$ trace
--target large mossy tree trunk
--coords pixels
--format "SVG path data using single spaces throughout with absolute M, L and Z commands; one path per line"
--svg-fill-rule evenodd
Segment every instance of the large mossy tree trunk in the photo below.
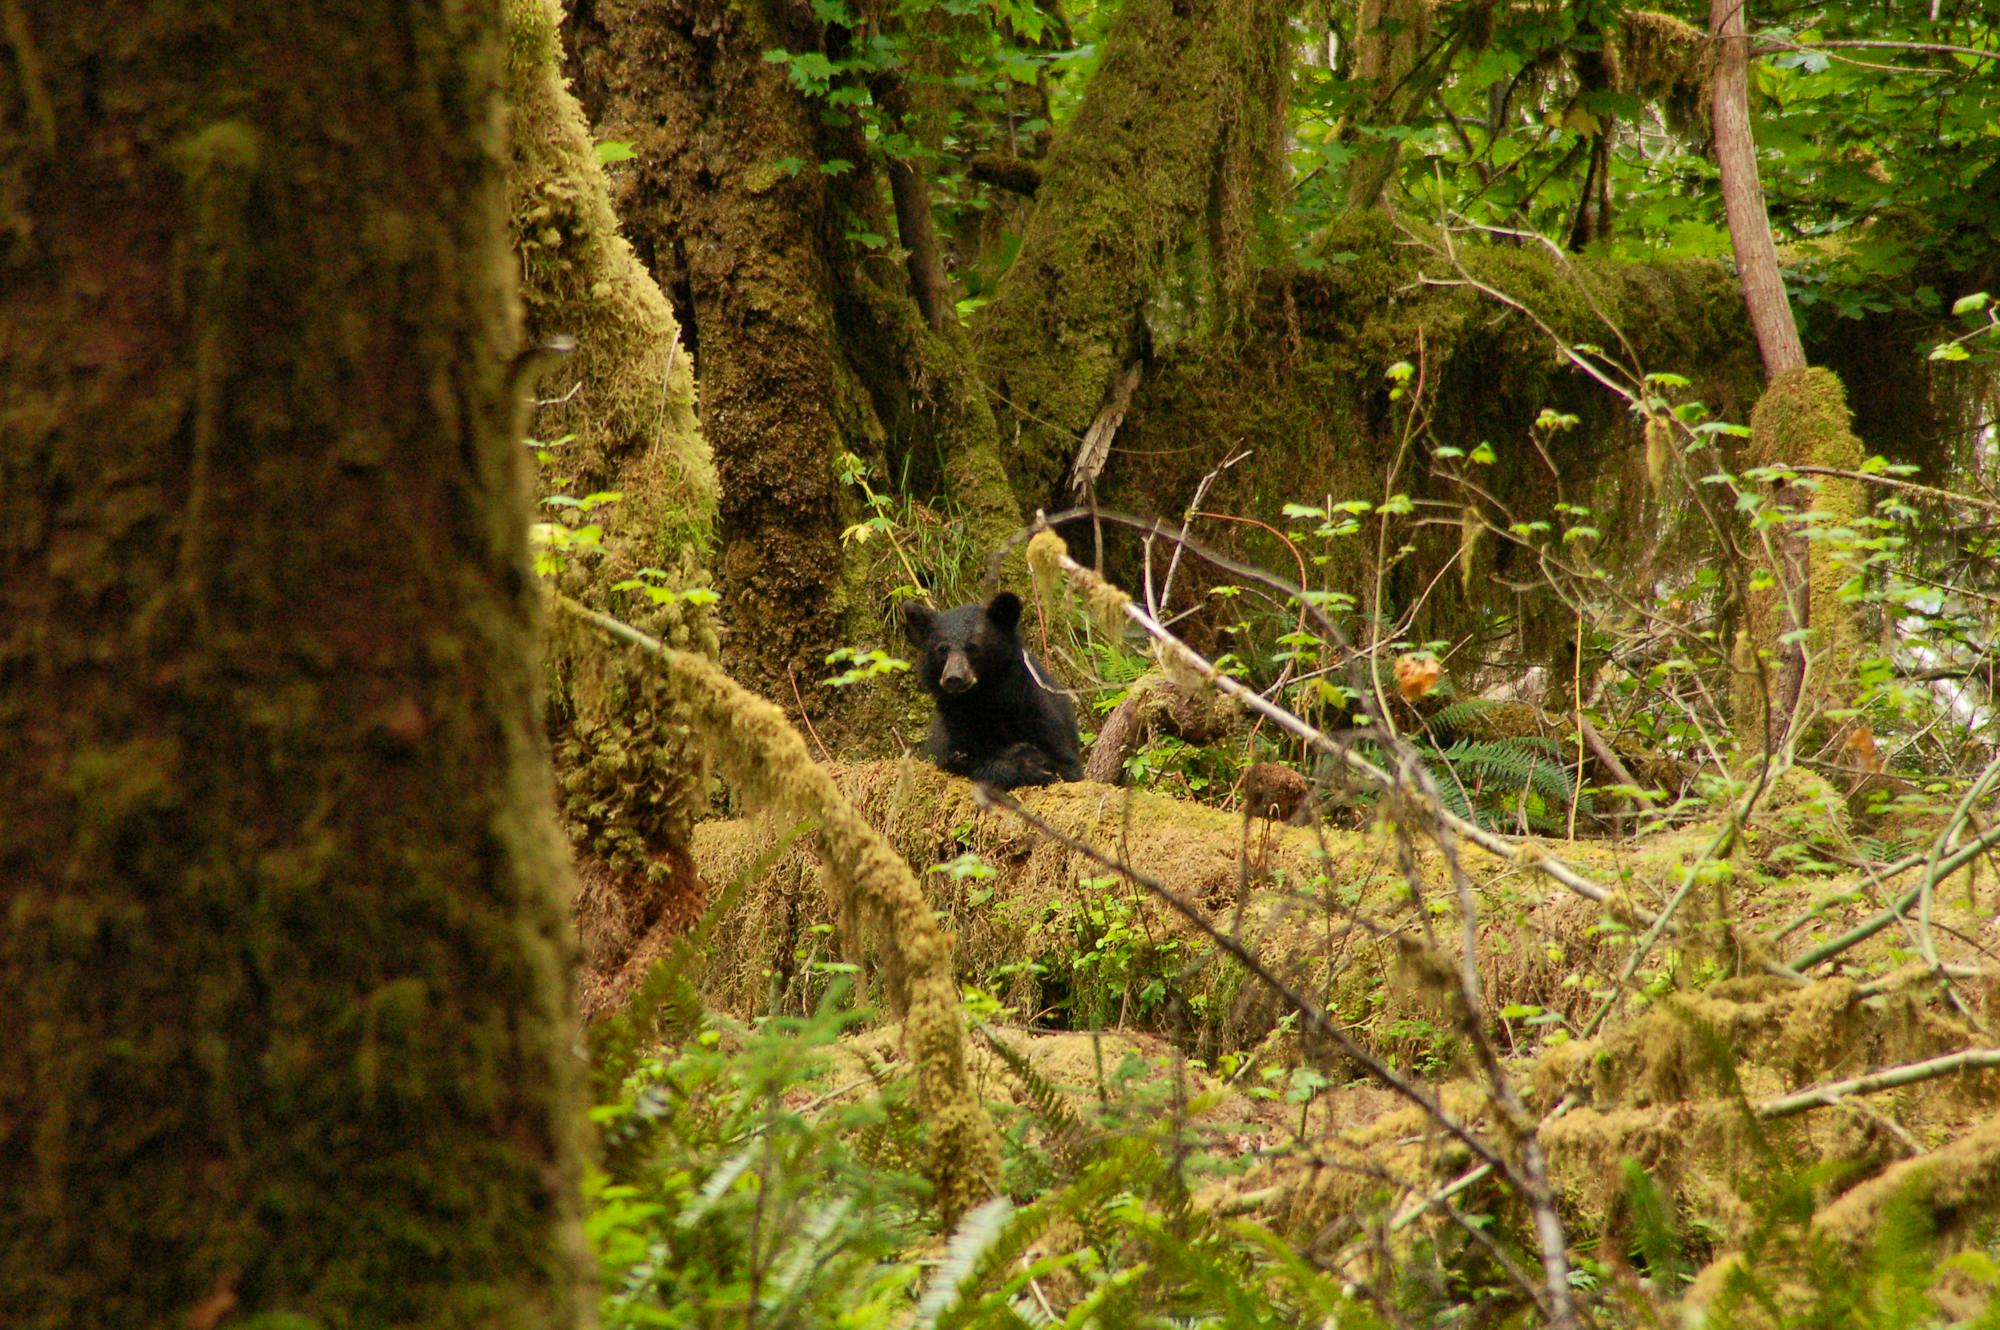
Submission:
M 1270 0 L 1127 0 L 1106 34 L 1100 66 L 1050 152 L 1015 262 L 973 325 L 981 370 L 1014 420 L 1008 467 L 1025 509 L 1053 501 L 1083 438 L 1132 360 L 1147 350 L 1146 308 L 1169 280 L 1174 260 L 1191 241 L 1201 240 L 1212 326 L 1230 323 L 1249 289 L 1249 243 L 1254 200 L 1275 177 L 1287 78 L 1285 6 Z
M 558 589 L 583 603 L 621 616 L 672 646 L 713 658 L 719 651 L 713 613 L 692 590 L 706 589 L 717 499 L 714 463 L 696 422 L 693 360 L 665 297 L 621 234 L 582 109 L 562 79 L 558 0 L 508 0 L 509 98 L 512 113 L 511 222 L 530 336 L 538 341 L 573 336 L 575 351 L 543 388 L 530 424 L 548 459 L 543 484 L 576 500 L 597 492 L 623 496 L 588 513 L 551 506 L 552 520 L 567 512 L 603 532 L 596 551 L 549 557 Z M 585 960 L 580 1004 L 586 1020 L 601 1012 L 592 973 L 627 959 L 634 942 L 656 926 L 685 929 L 699 917 L 710 896 L 686 849 L 692 823 L 708 806 L 707 760 L 657 671 L 629 653 L 611 653 L 561 615 L 552 624 L 546 670 L 550 735 L 563 820 L 579 860 L 578 924 Z
M 580 0 L 570 15 L 578 92 L 603 137 L 631 141 L 638 156 L 619 210 L 639 253 L 679 302 L 683 332 L 697 356 L 702 422 L 720 471 L 721 605 L 731 633 L 724 652 L 733 674 L 766 697 L 787 703 L 821 678 L 845 608 L 840 535 L 847 519 L 837 481 L 842 453 L 880 458 L 879 430 L 866 391 L 841 354 L 834 295 L 851 275 L 835 272 L 830 259 L 839 255 L 834 179 L 815 168 L 826 158 L 811 111 L 790 89 L 783 66 L 764 60 L 765 51 L 810 42 L 796 15 L 786 24 L 764 4 L 693 0 L 659 4 L 620 0 Z
M 855 640 L 880 641 L 887 630 L 886 604 L 856 596 L 857 566 L 840 533 L 863 514 L 859 490 L 841 483 L 845 454 L 863 458 L 881 489 L 890 474 L 921 473 L 960 505 L 973 543 L 988 547 L 1019 521 L 999 458 L 998 427 L 953 326 L 941 332 L 919 310 L 901 266 L 850 239 L 849 230 L 891 231 L 881 180 L 857 131 L 822 124 L 824 108 L 799 94 L 769 50 L 818 51 L 826 39 L 806 10 L 765 2 L 578 0 L 569 27 L 577 90 L 601 137 L 631 141 L 637 157 L 617 203 L 635 248 L 673 298 L 700 377 L 701 421 L 721 478 L 719 525 L 724 659 L 736 677 L 789 710 L 803 699 L 830 738 L 854 729 L 855 692 L 823 689 L 827 651 Z
M 561 859 L 537 722 L 517 390 L 507 367 L 518 338 L 506 230 L 501 6 L 419 2 L 284 6 L 231 3 L 10 8 L 0 72 L 0 493 L 0 802 L 0 1006 L 13 1028 L 0 1050 L 0 1303 L 9 1327 L 217 1324 L 226 1316 L 290 1316 L 325 1325 L 556 1327 L 588 1323 L 591 1299 L 575 1206 L 580 1152 Z

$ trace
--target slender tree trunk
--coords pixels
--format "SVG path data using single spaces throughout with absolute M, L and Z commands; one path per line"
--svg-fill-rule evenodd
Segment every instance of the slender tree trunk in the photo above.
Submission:
M 1712 91 L 1712 124 L 1727 217 L 1743 295 L 1768 378 L 1805 366 L 1806 360 L 1781 279 L 1758 170 L 1748 105 L 1748 44 L 1743 13 L 1748 0 L 1711 0 L 1710 28 L 1719 50 Z
M 943 333 L 957 324 L 951 285 L 944 269 L 927 187 L 913 163 L 894 159 L 887 166 L 899 236 L 906 252 L 906 266 L 914 298 L 933 332 Z
M 0 1306 L 13 1327 L 180 1326 L 287 1313 L 327 1326 L 564 1327 L 588 1323 L 591 1299 L 573 1199 L 580 1156 L 559 851 L 537 725 L 517 393 L 506 364 L 518 341 L 506 242 L 500 5 L 411 0 L 273 6 L 248 0 L 9 7 L 0 77 L 0 659 L 0 1007 L 12 1029 L 0 1046 Z
M 1430 6 L 1422 0 L 1361 0 L 1357 13 L 1354 76 L 1368 87 L 1370 99 L 1369 122 L 1384 126 L 1398 125 L 1415 109 L 1412 98 L 1427 99 L 1449 66 L 1449 59 L 1431 62 L 1431 76 L 1420 81 L 1421 87 L 1409 87 L 1429 35 Z M 1400 140 L 1370 140 L 1362 142 L 1348 170 L 1348 207 L 1362 209 L 1378 208 L 1400 155 Z
M 1712 97 L 1713 130 L 1726 210 L 1742 293 L 1769 385 L 1753 414 L 1749 456 L 1753 464 L 1811 463 L 1850 470 L 1862 460 L 1840 380 L 1827 370 L 1810 370 L 1783 285 L 1758 172 L 1748 106 L 1748 43 L 1744 13 L 1747 0 L 1711 0 L 1710 30 L 1719 47 Z M 1865 503 L 1851 480 L 1817 487 L 1778 483 L 1769 494 L 1775 510 L 1794 517 L 1767 534 L 1775 586 L 1749 593 L 1734 705 L 1739 743 L 1774 752 L 1817 727 L 1819 712 L 1842 691 L 1858 661 L 1858 629 L 1851 610 L 1835 594 L 1843 573 L 1827 542 L 1809 538 L 1806 513 L 1818 511 L 1821 526 L 1835 527 L 1860 517 Z M 1756 672 L 1748 653 L 1761 653 L 1767 668 Z

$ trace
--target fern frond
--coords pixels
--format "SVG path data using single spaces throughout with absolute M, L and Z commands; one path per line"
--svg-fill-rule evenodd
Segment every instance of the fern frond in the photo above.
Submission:
M 1429 716 L 1428 724 L 1433 732 L 1443 737 L 1461 732 L 1469 722 L 1495 709 L 1500 703 L 1480 698 L 1470 698 L 1452 702 L 1440 708 Z
M 1497 740 L 1461 741 L 1438 753 L 1436 759 L 1457 769 L 1461 781 L 1480 784 L 1497 797 L 1531 788 L 1551 803 L 1569 803 L 1573 787 L 1569 772 L 1560 760 L 1560 748 L 1549 740 L 1533 736 Z
M 937 1265 L 918 1305 L 916 1323 L 917 1330 L 934 1330 L 940 1317 L 960 1301 L 962 1292 L 971 1292 L 970 1281 L 982 1265 L 982 1259 L 1006 1233 L 1016 1211 L 1010 1200 L 1001 1195 L 979 1205 L 964 1216 L 950 1238 L 944 1255 Z
M 1048 1154 L 1071 1176 L 1089 1160 L 1086 1148 L 1091 1133 L 1058 1088 L 1041 1074 L 1024 1055 L 1000 1039 L 990 1026 L 980 1023 L 974 1027 L 982 1039 L 1000 1060 L 1028 1097 L 1035 1122 L 1043 1133 Z

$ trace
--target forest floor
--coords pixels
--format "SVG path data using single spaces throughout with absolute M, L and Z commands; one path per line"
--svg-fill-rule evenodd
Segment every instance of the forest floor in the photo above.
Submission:
M 986 1022 L 973 1041 L 975 1076 L 1002 1130 L 1038 1131 L 1051 1151 L 1083 1135 L 1166 1128 L 1205 1210 L 1261 1218 L 1317 1259 L 1357 1250 L 1375 1214 L 1378 1238 L 1442 1209 L 1505 1214 L 1512 1202 L 1431 1114 L 1311 1031 L 1295 1003 L 1230 958 L 1219 939 L 1232 939 L 1366 1051 L 1477 1133 L 1502 1141 L 1519 1131 L 1474 1052 L 1484 1038 L 1547 1150 L 1553 1194 L 1573 1239 L 1613 1239 L 1633 1223 L 1633 1170 L 1665 1199 L 1700 1262 L 1744 1243 L 1790 1182 L 1811 1193 L 1830 1241 L 1865 1244 L 1879 1225 L 1888 1179 L 1902 1195 L 1918 1171 L 1933 1227 L 1972 1224 L 2000 1193 L 1999 1076 L 1985 1057 L 1997 986 L 1980 962 L 1995 943 L 2000 876 L 1982 859 L 1938 888 L 1926 923 L 1914 914 L 1791 978 L 1773 971 L 1883 910 L 1908 881 L 1879 881 L 1833 856 L 1859 854 L 1840 802 L 1809 786 L 1752 819 L 1719 858 L 1715 825 L 1697 822 L 1634 839 L 1531 842 L 1511 860 L 1463 844 L 1455 849 L 1477 907 L 1478 1028 L 1466 1029 L 1457 975 L 1462 937 L 1446 855 L 1402 842 L 1379 822 L 1356 830 L 1281 826 L 1162 795 L 1081 782 L 1022 793 L 1038 830 L 1010 809 L 980 806 L 968 783 L 907 760 L 835 766 L 839 788 L 907 859 L 956 944 L 956 978 Z M 804 842 L 760 863 L 784 828 L 733 818 L 699 826 L 693 854 L 705 880 L 742 891 L 717 926 L 705 988 L 717 1008 L 737 1014 L 805 1011 L 863 956 L 819 887 L 820 863 Z M 586 1004 L 614 1005 L 667 945 L 643 938 L 618 968 L 586 976 Z M 1642 921 L 1665 907 L 1691 866 L 1702 880 L 1678 905 L 1673 931 L 1641 947 Z M 1554 855 L 1613 893 L 1598 904 L 1557 883 L 1539 864 Z M 884 1024 L 852 1042 L 893 1059 L 898 1031 Z M 1123 864 L 1180 898 L 1183 909 L 1104 861 Z

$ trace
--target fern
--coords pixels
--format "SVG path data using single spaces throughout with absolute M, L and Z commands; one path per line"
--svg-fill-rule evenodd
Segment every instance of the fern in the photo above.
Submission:
M 1079 1248 L 1026 1263 L 1027 1254 L 1055 1224 L 1063 1218 L 1075 1223 L 1085 1236 L 1085 1244 L 1101 1252 L 1109 1245 L 1103 1235 L 1118 1231 L 1109 1211 L 1113 1201 L 1125 1193 L 1135 1174 L 1143 1174 L 1144 1164 L 1138 1152 L 1121 1148 L 1084 1171 L 1078 1179 L 1011 1215 L 998 1231 L 982 1234 L 967 1266 L 948 1286 L 955 1295 L 935 1313 L 934 1330 L 959 1330 L 970 1325 L 1013 1324 L 1023 1319 L 1012 1307 L 1013 1298 L 1032 1280 L 1042 1278 L 1076 1262 L 1083 1253 Z
M 975 1027 L 981 1038 L 1002 1062 L 1028 1097 L 1035 1121 L 1042 1131 L 1048 1152 L 1066 1173 L 1073 1174 L 1083 1162 L 1083 1147 L 1089 1132 L 1057 1088 L 1043 1076 L 1023 1055 L 1000 1039 L 989 1026 L 982 1023 Z
M 1471 698 L 1453 702 L 1440 708 L 1429 717 L 1428 724 L 1433 732 L 1442 736 L 1454 735 L 1462 732 L 1471 721 L 1494 710 L 1499 704 L 1487 699 Z
M 1006 1197 L 996 1197 L 966 1213 L 951 1237 L 944 1255 L 937 1265 L 918 1305 L 915 1325 L 918 1330 L 933 1330 L 941 1316 L 960 1302 L 962 1293 L 981 1266 L 981 1262 L 1007 1232 L 1015 1208 Z
M 1540 736 L 1521 736 L 1495 740 L 1462 740 L 1441 751 L 1427 750 L 1423 756 L 1436 775 L 1448 809 L 1488 827 L 1500 827 L 1523 819 L 1534 830 L 1555 830 L 1561 825 L 1553 810 L 1566 809 L 1574 798 L 1580 811 L 1593 812 L 1591 795 L 1577 796 L 1573 776 L 1565 764 L 1559 744 Z M 1540 807 L 1522 797 L 1525 791 L 1539 799 Z M 1469 812 L 1461 809 L 1468 803 L 1475 805 Z

